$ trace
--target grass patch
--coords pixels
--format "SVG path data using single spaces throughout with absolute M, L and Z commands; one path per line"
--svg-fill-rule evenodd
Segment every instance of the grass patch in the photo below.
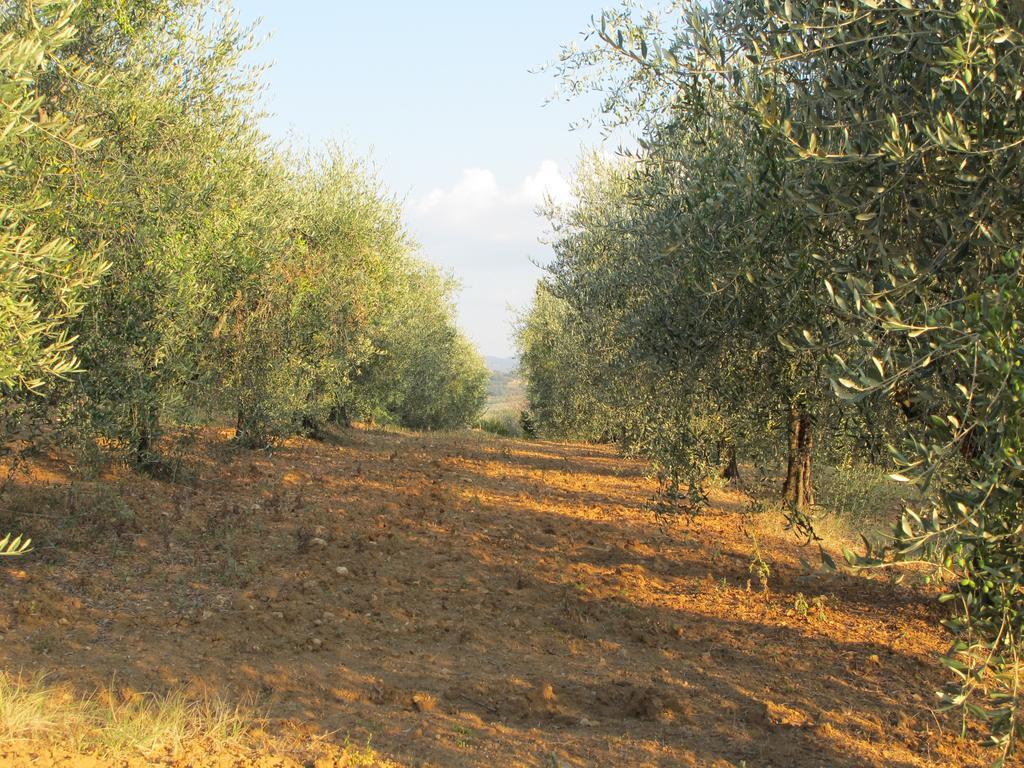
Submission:
M 890 479 L 886 471 L 876 467 L 855 463 L 846 463 L 838 466 L 822 468 L 815 479 L 816 502 L 824 510 L 847 521 L 853 526 L 863 529 L 880 526 L 887 527 L 899 516 L 906 501 L 914 490 L 909 486 Z
M 815 477 L 816 508 L 813 518 L 815 531 L 826 542 L 838 549 L 848 547 L 859 551 L 861 547 L 860 536 L 877 543 L 887 538 L 907 502 L 915 498 L 915 489 L 907 485 L 890 479 L 886 470 L 874 466 L 856 463 L 846 463 L 836 466 L 821 466 Z
M 829 465 L 822 460 L 815 463 L 814 479 L 815 506 L 805 513 L 821 543 L 835 550 L 849 549 L 862 550 L 861 535 L 873 542 L 882 541 L 890 535 L 893 525 L 900 517 L 906 504 L 918 498 L 916 488 L 895 481 L 888 477 L 890 470 L 859 462 L 847 462 L 837 465 Z M 760 511 L 777 511 L 784 514 L 786 510 L 779 492 L 782 486 L 782 473 L 742 465 L 743 490 L 756 500 L 753 507 Z M 715 476 L 708 483 L 709 487 L 727 488 L 730 482 Z
M 0 744 L 13 749 L 20 743 L 30 748 L 45 746 L 114 760 L 161 755 L 194 754 L 197 749 L 213 754 L 227 750 L 262 756 L 279 752 L 307 752 L 331 756 L 333 764 L 350 768 L 396 768 L 395 764 L 379 755 L 369 744 L 357 745 L 346 739 L 340 746 L 326 737 L 311 741 L 305 736 L 302 744 L 292 743 L 286 736 L 277 749 L 264 731 L 266 719 L 247 706 L 228 703 L 219 697 L 195 696 L 180 690 L 161 696 L 150 694 L 120 694 L 110 689 L 83 699 L 68 686 L 52 684 L 43 676 L 26 677 L 0 672 Z
M 196 698 L 179 691 L 163 696 L 141 694 L 121 696 L 111 691 L 81 699 L 66 687 L 49 684 L 43 675 L 29 678 L 0 673 L 0 740 L 8 744 L 18 741 L 40 742 L 81 752 L 99 752 L 111 755 L 136 753 L 149 754 L 159 751 L 175 752 L 188 744 L 236 745 L 242 743 L 245 736 L 259 720 L 249 709 L 210 697 Z
M 338 764 L 347 768 L 398 768 L 397 764 L 383 758 L 367 743 L 363 746 L 355 745 L 346 738 Z
M 489 433 L 509 438 L 521 439 L 525 437 L 520 418 L 520 412 L 509 410 L 500 411 L 487 413 L 480 418 L 477 423 L 477 428 Z

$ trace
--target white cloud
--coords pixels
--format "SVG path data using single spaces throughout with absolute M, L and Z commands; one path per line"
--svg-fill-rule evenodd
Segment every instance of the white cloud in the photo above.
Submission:
M 550 247 L 542 243 L 549 231 L 548 221 L 536 211 L 548 198 L 562 206 L 572 200 L 570 183 L 554 160 L 546 160 L 517 183 L 502 185 L 491 170 L 480 168 L 466 168 L 451 187 L 435 189 L 410 203 L 408 219 L 412 233 L 422 246 L 424 256 L 459 276 L 463 285 L 458 304 L 463 326 L 473 340 L 487 353 L 505 355 L 511 352 L 509 337 L 511 316 L 507 307 L 522 308 L 531 300 L 536 280 L 542 273 L 534 264 L 546 262 L 551 256 Z
M 536 173 L 526 178 L 522 183 L 520 192 L 523 199 L 533 207 L 543 204 L 550 198 L 556 205 L 565 205 L 573 199 L 569 181 L 562 175 L 557 162 L 550 160 L 544 160 Z
M 441 216 L 455 222 L 469 221 L 492 208 L 500 202 L 502 196 L 495 175 L 487 169 L 473 168 L 465 170 L 456 185 L 448 191 L 436 188 L 423 198 L 414 204 L 414 211 L 421 215 Z
M 549 198 L 557 204 L 566 204 L 571 198 L 570 184 L 554 160 L 544 160 L 533 174 L 528 175 L 515 187 L 502 188 L 493 172 L 482 168 L 465 169 L 456 183 L 448 189 L 436 188 L 413 203 L 411 207 L 414 217 L 437 226 L 451 227 L 468 231 L 489 232 L 494 241 L 504 241 L 525 229 L 532 233 L 537 232 L 537 224 L 541 222 L 535 211 Z

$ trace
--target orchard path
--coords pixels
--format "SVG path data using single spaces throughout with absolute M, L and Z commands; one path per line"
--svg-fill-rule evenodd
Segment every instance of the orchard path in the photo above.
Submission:
M 271 454 L 229 450 L 222 432 L 201 432 L 185 461 L 189 482 L 174 484 L 113 472 L 99 481 L 72 480 L 57 459 L 36 465 L 4 502 L 40 544 L 34 555 L 0 568 L 0 658 L 7 671 L 46 671 L 84 693 L 104 688 L 161 693 L 184 686 L 251 703 L 267 716 L 264 751 L 280 753 L 281 764 L 234 753 L 226 765 L 264 765 L 304 764 L 299 744 L 366 743 L 397 766 L 746 766 L 754 768 L 984 765 L 986 757 L 928 709 L 944 678 L 936 657 L 944 645 L 933 598 L 900 585 L 804 568 L 798 558 L 817 562 L 816 552 L 800 548 L 773 515 L 749 519 L 739 493 L 716 491 L 711 510 L 689 524 L 661 527 L 649 511 L 654 489 L 641 464 L 618 458 L 611 448 L 500 439 L 476 433 L 425 435 L 352 429 L 323 442 L 292 440 Z M 753 533 L 771 572 L 764 592 L 751 568 Z M 47 764 L 0 748 L 0 764 Z M 166 764 L 205 764 L 183 756 Z

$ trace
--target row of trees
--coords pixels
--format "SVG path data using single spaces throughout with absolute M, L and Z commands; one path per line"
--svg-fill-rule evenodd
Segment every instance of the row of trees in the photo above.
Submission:
M 371 169 L 334 148 L 322 154 L 298 154 L 273 145 L 259 128 L 259 73 L 243 63 L 252 41 L 225 4 L 195 0 L 13 0 L 0 4 L 0 282 L 0 371 L 4 445 L 44 432 L 112 446 L 142 468 L 160 468 L 159 439 L 167 424 L 229 418 L 237 425 L 237 440 L 254 447 L 299 432 L 316 436 L 327 423 L 369 419 L 424 428 L 448 428 L 471 421 L 483 404 L 487 374 L 481 358 L 455 328 L 451 281 L 421 260 L 402 226 L 400 205 L 377 182 Z
M 894 476 L 924 491 L 884 545 L 847 558 L 854 567 L 892 566 L 893 562 L 927 560 L 944 572 L 956 614 L 947 624 L 955 639 L 945 662 L 956 679 L 943 701 L 989 723 L 994 741 L 1008 754 L 1021 732 L 1021 653 L 1024 649 L 1024 254 L 1024 7 L 1000 0 L 858 0 L 738 0 L 711 3 L 682 0 L 663 16 L 634 17 L 629 7 L 602 17 L 585 48 L 566 50 L 557 67 L 571 90 L 600 89 L 606 117 L 639 126 L 640 153 L 614 162 L 590 159 L 580 169 L 575 205 L 553 213 L 556 257 L 520 332 L 533 416 L 542 430 L 616 440 L 656 461 L 672 491 L 685 486 L 698 504 L 702 479 L 734 455 L 785 459 L 785 498 L 797 523 L 813 501 L 811 456 L 848 453 L 898 465 Z

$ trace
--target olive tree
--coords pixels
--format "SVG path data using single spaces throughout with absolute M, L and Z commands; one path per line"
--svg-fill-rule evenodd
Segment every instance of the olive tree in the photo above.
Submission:
M 994 742 L 1008 755 L 1019 735 L 1022 617 L 1021 533 L 1024 529 L 1024 465 L 1021 461 L 1024 275 L 1024 206 L 1019 195 L 1024 144 L 1024 8 L 996 0 L 920 3 L 903 0 L 822 3 L 805 0 L 740 0 L 728 3 L 674 2 L 668 18 L 631 20 L 628 10 L 606 16 L 594 35 L 600 44 L 566 60 L 588 67 L 612 57 L 627 67 L 609 91 L 611 103 L 644 113 L 652 104 L 701 103 L 709 89 L 727 84 L 725 108 L 750 118 L 788 167 L 775 181 L 790 213 L 793 264 L 817 264 L 820 288 L 804 295 L 810 307 L 803 332 L 784 337 L 788 347 L 829 356 L 833 391 L 843 403 L 890 402 L 901 409 L 904 428 L 892 446 L 901 479 L 919 485 L 924 500 L 902 518 L 888 547 L 847 558 L 855 567 L 891 567 L 895 561 L 926 560 L 942 567 L 957 616 L 947 622 L 955 640 L 945 661 L 956 678 L 944 702 L 989 722 Z
M 52 64 L 52 57 L 76 39 L 71 19 L 75 6 L 69 2 L 55 1 L 8 5 L 0 10 L 0 243 L 0 397 L 2 401 L 0 448 L 6 456 L 15 450 L 10 443 L 20 437 L 23 443 L 47 410 L 54 383 L 80 371 L 71 324 L 84 308 L 84 297 L 106 269 L 96 249 L 82 249 L 69 237 L 48 235 L 38 224 L 53 200 L 45 194 L 45 179 L 64 170 L 60 157 L 67 148 L 87 153 L 97 142 L 82 135 L 79 127 L 57 112 L 39 84 Z M 15 556 L 29 551 L 32 540 L 7 535 L 0 539 L 0 556 Z M 77 66 L 69 73 L 83 84 L 95 84 L 95 76 L 87 67 Z
M 105 266 L 94 249 L 82 248 L 71 238 L 50 236 L 40 228 L 40 220 L 54 201 L 45 193 L 45 180 L 63 170 L 59 157 L 66 148 L 87 153 L 97 142 L 82 135 L 80 129 L 59 113 L 51 114 L 53 107 L 37 86 L 50 64 L 50 56 L 75 40 L 71 17 L 74 5 L 64 1 L 9 7 L 0 18 L 0 164 L 0 282 L 0 383 L 5 401 L 43 394 L 54 380 L 80 369 L 69 324 L 82 312 L 85 292 L 98 280 Z M 74 73 L 83 83 L 95 82 L 95 76 L 83 67 Z

